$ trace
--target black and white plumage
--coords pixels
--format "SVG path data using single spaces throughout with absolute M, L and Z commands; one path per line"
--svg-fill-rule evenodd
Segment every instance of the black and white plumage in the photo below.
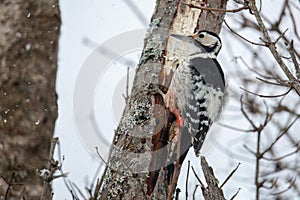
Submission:
M 216 121 L 221 111 L 224 99 L 225 87 L 225 83 L 223 71 L 216 58 L 221 48 L 221 41 L 217 34 L 207 31 L 201 31 L 191 36 L 171 35 L 171 36 L 180 41 L 177 41 L 181 50 L 175 50 L 177 64 L 168 91 L 165 96 L 165 101 L 168 108 L 176 117 L 177 124 L 183 128 L 183 130 L 189 133 L 191 137 L 191 142 L 197 157 L 207 134 L 212 123 Z

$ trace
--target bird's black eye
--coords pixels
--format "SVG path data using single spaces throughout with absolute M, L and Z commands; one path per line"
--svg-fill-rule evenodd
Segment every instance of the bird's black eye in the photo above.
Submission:
M 204 38 L 204 34 L 199 34 L 199 38 Z

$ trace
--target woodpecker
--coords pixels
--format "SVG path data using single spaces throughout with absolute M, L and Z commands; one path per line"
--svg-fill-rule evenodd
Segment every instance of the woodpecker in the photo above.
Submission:
M 179 50 L 175 49 L 176 59 L 177 61 L 171 82 L 167 92 L 164 97 L 166 106 L 176 117 L 176 122 L 179 127 L 191 137 L 190 141 L 198 158 L 202 145 L 212 123 L 217 120 L 221 112 L 225 94 L 225 83 L 224 74 L 221 67 L 216 58 L 222 46 L 221 40 L 218 35 L 209 31 L 203 30 L 188 36 L 170 34 L 176 41 Z

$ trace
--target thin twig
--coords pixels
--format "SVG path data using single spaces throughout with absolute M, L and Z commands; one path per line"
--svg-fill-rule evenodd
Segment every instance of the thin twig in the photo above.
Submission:
M 230 200 L 234 200 L 235 198 L 238 194 L 241 189 L 242 188 L 238 188 L 237 192 L 230 198 Z
M 238 59 L 242 61 L 242 62 L 247 68 L 248 69 L 252 72 L 253 72 L 259 76 L 264 78 L 265 79 L 275 79 L 277 82 L 281 82 L 277 79 L 273 77 L 275 76 L 272 74 L 274 76 L 271 76 L 265 75 L 261 73 L 250 67 L 243 57 L 242 56 L 239 56 L 235 58 Z M 290 88 L 290 85 L 289 86 Z
M 276 98 L 284 96 L 288 94 L 292 89 L 291 87 L 287 92 L 286 92 L 282 94 L 274 95 L 265 95 L 257 94 L 248 90 L 245 89 L 241 87 L 239 88 L 246 92 L 254 95 L 257 96 L 264 98 Z
M 52 186 L 51 182 L 54 178 L 53 176 L 56 171 L 59 170 L 58 161 L 55 161 L 54 158 L 54 154 L 55 148 L 58 142 L 58 138 L 57 137 L 53 137 L 55 138 L 52 138 L 50 148 L 49 154 L 48 161 L 47 169 L 46 170 L 50 173 L 44 176 L 40 176 L 43 178 L 43 193 L 41 197 L 41 200 L 47 200 L 51 198 L 52 194 Z M 61 174 L 60 178 L 61 177 L 65 177 L 65 174 Z
M 96 151 L 97 154 L 102 161 L 103 162 L 105 163 L 104 175 L 106 172 L 109 168 L 108 164 L 106 162 L 100 154 L 98 150 L 98 147 L 95 147 Z M 104 178 L 106 177 L 103 176 L 102 175 L 100 180 L 99 183 L 98 182 L 96 188 L 99 188 L 99 192 L 100 191 L 100 187 L 101 187 L 104 181 Z M 98 193 L 96 197 L 95 193 L 96 195 L 96 189 L 94 193 L 94 198 L 98 199 L 97 198 L 97 196 L 99 195 Z
M 285 189 L 279 192 L 275 193 L 274 193 L 271 195 L 277 196 L 287 191 L 292 188 L 296 181 L 296 178 L 293 179 L 289 181 L 290 183 L 290 185 Z
M 200 179 L 195 171 L 193 166 L 191 166 L 193 172 L 196 178 L 200 184 L 203 189 L 205 187 L 201 180 Z
M 287 154 L 277 158 L 268 158 L 264 157 L 262 158 L 269 161 L 273 161 L 278 162 L 278 161 L 290 156 L 296 154 L 298 151 L 299 153 L 299 146 L 298 148 L 291 152 Z
M 119 53 L 116 52 L 108 47 L 101 45 L 103 46 L 98 46 L 98 43 L 89 38 L 82 38 L 84 39 L 82 41 L 85 46 L 95 49 L 93 48 L 96 48 L 96 51 L 107 58 L 112 60 L 118 58 L 119 58 L 118 61 L 119 62 L 125 65 L 134 67 L 137 64 L 131 59 L 129 59 L 125 57 L 120 57 Z
M 179 188 L 176 188 L 175 195 L 175 200 L 179 200 L 179 195 L 181 191 Z
M 15 173 L 16 172 L 13 172 L 9 182 L 5 182 L 9 184 L 8 185 L 5 195 L 5 200 L 8 200 L 8 196 L 13 184 Z M 3 179 L 5 180 L 4 177 Z
M 73 198 L 73 199 L 78 200 L 80 200 L 73 185 L 71 181 L 69 180 L 68 179 L 68 183 L 71 189 L 70 191 Z
M 58 157 L 59 163 L 61 163 L 59 169 L 60 173 L 63 174 L 64 174 L 63 167 L 62 169 L 62 164 L 64 160 L 64 156 L 62 156 L 61 151 L 60 143 L 61 142 L 57 141 Z M 64 183 L 68 190 L 72 195 L 72 196 L 74 199 L 73 195 L 72 190 L 69 184 L 68 185 L 68 181 L 67 177 L 63 177 L 63 179 Z M 79 198 L 77 197 L 76 197 L 77 199 Z
M 288 5 L 287 6 L 288 10 L 289 10 L 291 19 L 293 23 L 294 28 L 294 32 L 298 39 L 300 39 L 300 36 L 298 32 L 298 26 L 297 28 L 298 23 L 296 21 L 294 16 L 289 2 L 288 2 L 284 4 Z M 293 8 L 297 6 L 292 6 Z
M 256 193 L 256 200 L 259 200 L 260 192 L 261 183 L 259 182 L 260 166 L 260 161 L 261 157 L 260 152 L 261 134 L 261 131 L 258 131 L 257 134 L 257 142 L 256 146 L 257 144 L 256 151 L 256 159 L 255 176 Z
M 290 43 L 289 45 L 288 43 L 288 48 L 287 48 L 294 64 L 295 72 L 296 70 L 296 75 L 297 79 L 300 79 L 300 70 L 299 63 L 298 63 L 295 55 L 295 51 L 293 43 L 293 39 Z
M 86 199 L 86 198 L 79 187 L 78 187 L 76 183 L 72 182 L 72 184 L 76 190 L 77 190 L 79 194 L 82 198 L 82 199 Z
M 130 70 L 129 72 L 129 67 L 128 65 L 127 70 L 126 85 L 126 104 L 129 98 L 129 74 Z
M 97 198 L 99 195 L 101 187 L 100 181 L 99 177 L 97 180 L 95 189 L 93 195 L 92 200 L 97 200 Z
M 197 185 L 196 183 L 195 188 L 193 194 L 193 200 L 197 199 L 195 198 L 197 189 L 199 187 L 198 183 Z
M 106 165 L 107 165 L 107 163 L 104 159 L 100 154 L 98 148 L 99 147 L 95 147 L 97 155 L 98 155 L 102 162 Z
M 222 188 L 229 180 L 237 170 L 239 167 L 241 163 L 238 163 L 238 164 L 234 170 L 230 173 L 221 185 L 220 188 Z
M 240 100 L 241 106 L 241 110 L 243 114 L 246 118 L 249 123 L 251 124 L 255 131 L 256 130 L 258 129 L 256 125 L 254 123 L 250 118 L 246 112 L 245 112 L 244 108 L 243 104 L 244 106 L 242 99 L 244 97 L 241 96 Z
M 269 186 L 263 185 L 262 187 L 266 189 L 270 189 L 274 188 L 277 184 L 278 180 L 278 178 L 276 178 L 272 180 L 272 182 L 271 186 Z
M 285 2 L 283 5 L 281 12 L 279 15 L 279 19 L 274 23 L 273 27 L 278 27 L 278 26 L 282 21 L 282 20 L 285 15 L 285 11 L 287 7 L 288 2 Z
M 275 24 L 275 26 L 272 22 L 272 21 L 267 18 L 262 16 L 263 19 L 264 17 L 264 20 L 272 26 L 272 30 L 276 31 L 278 34 L 282 35 L 282 32 L 279 27 L 279 24 Z M 283 38 L 286 43 L 290 43 L 289 42 L 288 38 L 283 35 Z M 298 52 L 296 50 L 295 53 L 296 54 L 299 59 L 300 57 L 300 56 Z M 298 34 L 297 37 L 299 38 Z M 295 28 L 294 29 L 295 31 Z
M 219 123 L 221 126 L 226 128 L 241 132 L 245 132 L 245 133 L 249 132 L 253 132 L 253 130 L 248 130 L 235 127 L 225 124 L 221 123 Z
M 188 200 L 188 181 L 189 175 L 190 165 L 190 161 L 188 161 L 188 166 L 186 180 L 186 189 L 185 187 L 186 191 L 186 200 Z
M 265 44 L 264 44 L 253 42 L 244 37 L 231 28 L 228 24 L 226 20 L 224 20 L 224 22 L 227 28 L 236 35 L 245 41 L 251 44 L 259 46 L 265 46 Z
M 286 133 L 294 124 L 299 118 L 300 117 L 296 117 L 286 128 L 282 131 L 270 145 L 268 148 L 266 148 L 262 153 L 261 151 L 261 156 L 264 156 L 267 152 L 271 150 L 275 144 L 279 141 L 280 137 L 281 139 L 283 135 L 284 136 Z
M 282 82 L 278 83 L 277 81 L 277 83 L 266 80 L 259 77 L 256 77 L 256 79 L 262 82 L 273 85 L 278 86 L 286 87 L 290 87 L 290 84 L 287 84 Z
M 96 170 L 90 186 L 89 191 L 92 199 L 92 197 L 95 197 L 95 195 L 94 195 L 97 190 L 98 186 L 97 184 L 99 183 L 99 177 L 98 179 L 99 173 L 102 167 L 102 163 L 100 163 L 97 168 L 97 170 Z M 93 189 L 95 182 L 96 184 L 95 188 L 94 193 L 92 193 L 92 189 Z
M 274 44 L 277 44 L 280 40 L 280 39 L 284 38 L 285 33 L 288 31 L 288 27 L 284 32 L 281 33 L 279 37 L 275 40 Z
M 135 4 L 132 0 L 126 0 L 124 1 L 127 6 L 131 9 L 132 13 L 136 15 L 137 19 L 139 19 L 141 23 L 145 26 L 147 26 L 148 22 L 148 21 L 143 12 L 141 12 L 141 11 Z
M 249 6 L 245 5 L 239 8 L 235 9 L 226 9 L 212 8 L 204 6 L 197 6 L 190 3 L 187 3 L 180 1 L 181 4 L 188 6 L 192 8 L 194 8 L 204 10 L 210 11 L 225 12 L 229 12 L 234 13 L 239 12 L 243 10 L 248 9 L 248 7 Z
M 244 144 L 243 147 L 249 152 L 255 156 L 257 154 L 252 150 L 248 147 L 248 146 Z

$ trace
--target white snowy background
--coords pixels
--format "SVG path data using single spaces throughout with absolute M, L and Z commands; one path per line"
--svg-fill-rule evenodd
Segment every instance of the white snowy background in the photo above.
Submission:
M 101 162 L 95 155 L 95 151 L 85 139 L 85 133 L 89 137 L 88 133 L 79 132 L 76 126 L 74 116 L 73 97 L 77 78 L 85 62 L 97 46 L 115 37 L 129 31 L 146 28 L 154 9 L 155 1 L 127 0 L 112 0 L 108 1 L 98 0 L 60 0 L 62 22 L 61 35 L 59 45 L 59 67 L 57 77 L 57 87 L 59 110 L 59 116 L 56 124 L 55 135 L 59 137 L 61 153 L 64 157 L 63 168 L 64 172 L 69 172 L 67 180 L 76 184 L 86 196 L 85 187 L 89 187 Z M 240 161 L 241 165 L 236 174 L 226 185 L 224 189 L 226 197 L 230 198 L 238 189 L 243 188 L 236 199 L 254 199 L 254 162 L 246 151 L 235 154 L 225 151 L 224 146 L 233 145 L 229 142 L 241 142 L 246 138 L 245 134 L 223 128 L 220 135 L 217 135 L 218 141 L 214 148 L 206 154 L 208 162 L 214 169 L 217 176 L 221 183 Z M 120 62 L 115 61 L 108 66 L 98 66 L 108 70 L 97 81 L 97 89 L 94 95 L 94 101 L 95 117 L 94 122 L 105 134 L 106 140 L 111 141 L 113 131 L 117 126 L 124 104 L 122 94 L 125 90 L 126 66 Z M 228 79 L 229 87 L 239 90 L 239 85 L 230 74 L 234 70 L 231 66 L 233 55 L 238 56 L 245 55 L 246 50 L 234 40 L 232 35 L 226 34 L 222 30 L 221 37 L 224 44 L 218 59 L 221 64 Z M 239 109 L 228 101 L 222 123 L 241 126 L 247 126 L 241 117 L 238 121 L 233 113 Z M 189 159 L 199 175 L 201 172 L 200 166 L 192 151 L 190 151 L 178 182 L 182 191 L 181 198 L 185 198 L 185 179 L 187 162 Z M 62 179 L 56 179 L 54 183 L 54 200 L 71 199 L 71 195 Z M 137 63 L 140 51 L 136 50 L 125 55 L 129 59 Z M 199 184 L 190 172 L 189 194 L 192 195 L 195 185 Z M 275 10 L 280 10 L 281 6 L 263 7 L 265 13 L 275 13 Z M 226 20 L 230 22 L 233 14 L 227 14 Z M 244 32 L 242 34 L 251 36 L 251 32 Z M 101 177 L 103 166 L 97 176 Z M 196 195 L 201 196 L 200 189 Z M 87 116 L 85 120 L 93 120 Z M 141 14 L 137 13 L 132 10 L 138 10 Z M 142 40 L 138 42 L 143 44 Z M 232 40 L 236 42 L 227 42 Z

